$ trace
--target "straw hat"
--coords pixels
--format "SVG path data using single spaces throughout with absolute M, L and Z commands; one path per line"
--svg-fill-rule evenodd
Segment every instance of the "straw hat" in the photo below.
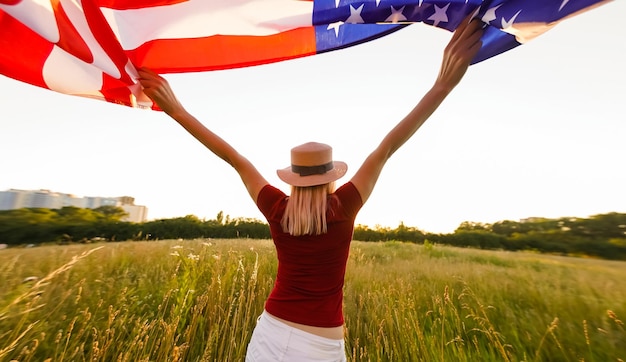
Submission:
M 295 147 L 291 149 L 291 166 L 286 168 L 277 170 L 278 177 L 289 185 L 302 187 L 320 185 L 335 181 L 345 175 L 347 171 L 347 164 L 340 161 L 333 161 L 332 156 L 332 147 L 325 144 L 313 142 L 309 142 Z

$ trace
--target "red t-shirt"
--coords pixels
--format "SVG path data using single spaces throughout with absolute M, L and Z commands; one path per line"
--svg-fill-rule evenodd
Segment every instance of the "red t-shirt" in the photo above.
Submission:
M 265 309 L 274 316 L 297 323 L 321 327 L 334 327 L 343 325 L 343 285 L 350 244 L 353 234 L 355 218 L 363 203 L 357 189 L 349 181 L 329 196 L 327 212 L 327 234 L 316 235 L 293 236 L 283 232 L 280 223 L 286 207 L 287 197 L 283 192 L 270 185 L 266 185 L 259 193 L 257 205 L 269 223 L 271 234 L 277 251 L 278 263 L 278 271 L 274 287 L 265 305 Z

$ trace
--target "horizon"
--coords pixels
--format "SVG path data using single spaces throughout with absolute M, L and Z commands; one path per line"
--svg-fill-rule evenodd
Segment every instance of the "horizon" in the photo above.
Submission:
M 415 228 L 425 233 L 438 234 L 450 234 L 455 232 L 456 228 L 460 227 L 464 223 L 474 223 L 484 225 L 491 225 L 505 221 L 510 221 L 522 223 L 527 222 L 532 222 L 536 219 L 557 220 L 567 218 L 588 219 L 594 216 L 613 214 L 626 214 L 615 211 L 609 211 L 596 214 L 583 216 L 577 215 L 566 215 L 555 217 L 545 217 L 537 215 L 524 217 L 516 220 L 504 219 L 488 223 L 477 221 L 466 220 L 459 223 L 455 229 L 448 232 L 438 232 L 427 230 L 416 225 L 411 225 L 401 221 L 396 225 L 369 224 L 355 223 L 355 227 L 365 227 L 374 230 L 389 228 L 393 230 L 402 225 L 408 227 Z M 201 217 L 194 214 L 157 218 L 153 218 L 147 217 L 143 222 L 148 222 L 181 218 L 189 216 L 193 216 L 203 221 L 212 220 L 217 220 L 220 213 L 225 217 L 231 220 L 246 219 L 267 223 L 267 221 L 263 218 L 231 215 L 221 210 L 212 218 L 207 216 Z M 80 195 L 47 189 L 27 190 L 11 188 L 6 190 L 0 190 L 0 193 L 14 190 L 17 191 L 32 191 L 30 192 L 44 191 L 51 193 L 73 196 L 79 198 L 109 198 L 116 199 L 129 197 L 134 199 L 133 195 L 111 196 Z M 141 205 L 133 204 L 134 206 L 145 207 L 149 216 L 150 207 L 147 205 Z M 18 210 L 16 209 L 0 209 L 0 211 Z M 79 207 L 72 205 L 65 205 L 62 207 Z M 39 207 L 23 207 L 26 208 L 41 208 Z M 87 209 L 95 209 L 90 207 L 83 207 Z M 47 208 L 52 210 L 61 208 Z M 139 223 L 141 222 L 129 221 Z

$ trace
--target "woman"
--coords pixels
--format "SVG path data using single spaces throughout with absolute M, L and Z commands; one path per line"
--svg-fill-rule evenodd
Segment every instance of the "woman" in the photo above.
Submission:
M 334 184 L 347 170 L 345 163 L 333 160 L 331 146 L 312 142 L 291 149 L 291 166 L 277 171 L 279 178 L 292 186 L 289 197 L 268 183 L 252 164 L 225 141 L 204 126 L 184 109 L 165 80 L 147 69 L 140 70 L 140 81 L 146 94 L 166 113 L 181 125 L 215 154 L 227 162 L 238 172 L 250 195 L 268 221 L 279 261 L 276 281 L 253 333 L 246 356 L 246 361 L 345 361 L 342 301 L 345 269 L 356 215 L 371 193 L 383 167 L 392 154 L 409 139 L 430 116 L 463 77 L 471 61 L 481 46 L 481 22 L 468 18 L 456 30 L 444 52 L 443 60 L 437 79 L 432 87 L 410 113 L 393 128 L 364 162 L 349 182 L 334 190 Z

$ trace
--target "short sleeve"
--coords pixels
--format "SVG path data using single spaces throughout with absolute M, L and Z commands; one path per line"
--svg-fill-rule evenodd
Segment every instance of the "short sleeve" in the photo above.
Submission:
M 362 206 L 363 204 L 361 196 L 356 188 L 352 182 L 348 182 L 336 190 L 335 194 L 340 201 L 345 214 L 350 216 L 350 217 L 354 218 Z
M 280 190 L 268 184 L 263 187 L 259 193 L 257 200 L 257 206 L 261 212 L 265 217 L 268 221 L 272 220 L 277 212 L 281 201 L 285 199 L 286 195 Z

